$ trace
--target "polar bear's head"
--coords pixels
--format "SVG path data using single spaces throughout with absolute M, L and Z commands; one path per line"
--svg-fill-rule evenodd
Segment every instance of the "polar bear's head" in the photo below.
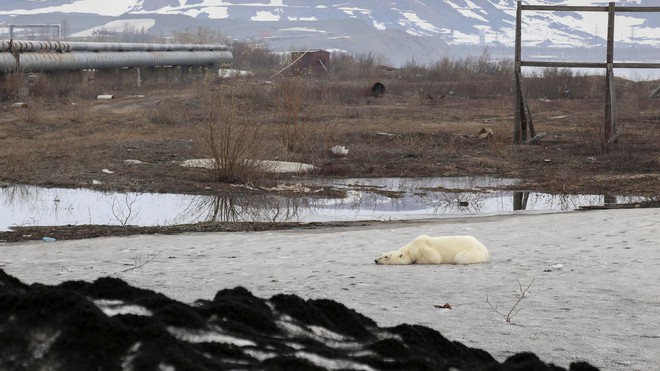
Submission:
M 386 253 L 374 260 L 376 264 L 394 265 L 405 264 L 411 264 L 412 262 L 410 258 L 406 253 L 396 250 Z

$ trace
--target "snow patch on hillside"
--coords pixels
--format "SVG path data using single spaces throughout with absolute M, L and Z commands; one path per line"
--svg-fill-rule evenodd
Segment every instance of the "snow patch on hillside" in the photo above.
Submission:
M 97 31 L 102 31 L 120 32 L 128 30 L 135 30 L 139 31 L 144 30 L 145 32 L 155 25 L 156 21 L 153 19 L 128 19 L 124 20 L 119 20 L 111 21 L 103 25 L 95 27 L 70 35 L 72 37 L 89 37 L 93 35 Z
M 446 3 L 463 16 L 468 18 L 472 18 L 480 21 L 488 23 L 488 20 L 481 15 L 477 14 L 475 10 L 483 11 L 480 6 L 478 6 L 469 0 L 465 2 L 466 6 L 461 6 L 450 0 L 446 0 Z
M 250 18 L 251 21 L 279 21 L 280 19 L 280 15 L 273 12 L 267 11 L 257 11 L 256 15 Z M 281 9 L 280 12 L 281 14 Z
M 18 9 L 7 11 L 0 11 L 0 15 L 27 15 L 53 13 L 57 12 L 68 13 L 81 13 L 96 14 L 106 16 L 119 16 L 133 10 L 137 7 L 135 0 L 126 0 L 96 1 L 78 0 L 67 4 L 60 5 L 28 10 L 24 9 Z
M 413 24 L 423 30 L 429 32 L 433 34 L 439 34 L 440 30 L 431 23 L 420 18 L 416 13 L 408 12 L 401 12 L 401 14 L 405 19 L 400 21 L 403 23 Z M 429 36 L 429 34 L 422 32 L 409 28 L 406 32 L 415 36 Z

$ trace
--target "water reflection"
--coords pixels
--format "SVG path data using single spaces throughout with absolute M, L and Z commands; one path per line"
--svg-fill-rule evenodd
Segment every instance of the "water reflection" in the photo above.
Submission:
M 645 197 L 629 196 L 597 195 L 554 195 L 542 193 L 528 192 L 513 192 L 513 211 L 524 210 L 573 210 L 588 206 L 597 206 L 623 204 L 627 204 L 646 201 L 650 201 L 650 199 Z
M 306 198 L 292 198 L 270 195 L 253 195 L 249 196 L 229 195 L 222 196 L 194 196 L 186 209 L 182 213 L 193 217 L 191 222 L 207 222 L 211 221 L 224 222 L 278 222 L 297 221 L 301 208 L 312 208 L 310 200 Z
M 6 230 L 11 226 L 77 225 L 82 224 L 156 226 L 205 222 L 316 222 L 362 220 L 399 220 L 468 215 L 500 214 L 525 211 L 561 211 L 572 210 L 585 206 L 599 206 L 608 203 L 642 202 L 643 198 L 594 195 L 554 195 L 531 192 L 514 192 L 497 190 L 503 186 L 515 184 L 517 180 L 480 177 L 462 177 L 458 178 L 408 178 L 321 180 L 308 182 L 314 186 L 338 189 L 346 197 L 333 199 L 314 198 L 301 193 L 299 197 L 286 197 L 273 194 L 249 195 L 219 195 L 213 196 L 139 193 L 110 193 L 84 189 L 43 188 L 28 186 L 11 186 L 0 189 L 0 230 Z

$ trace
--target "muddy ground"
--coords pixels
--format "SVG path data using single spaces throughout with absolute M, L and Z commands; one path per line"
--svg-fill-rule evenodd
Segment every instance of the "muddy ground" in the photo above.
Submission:
M 444 93 L 443 86 L 385 83 L 394 87 L 378 98 L 368 96 L 369 82 L 363 82 L 364 89 L 344 89 L 346 82 L 298 81 L 296 90 L 284 90 L 283 82 L 252 79 L 227 82 L 196 83 L 190 86 L 162 86 L 133 90 L 97 91 L 115 95 L 113 100 L 97 100 L 93 92 L 84 97 L 30 97 L 5 101 L 0 112 L 0 184 L 28 184 L 49 187 L 88 187 L 102 190 L 204 194 L 263 191 L 234 186 L 242 180 L 221 181 L 213 170 L 180 167 L 181 160 L 210 157 L 206 134 L 218 91 L 237 97 L 235 117 L 260 129 L 259 153 L 262 158 L 302 162 L 315 165 L 318 170 L 303 174 L 268 175 L 248 180 L 252 184 L 266 184 L 278 181 L 304 184 L 306 179 L 357 177 L 421 177 L 483 175 L 523 179 L 516 189 L 554 193 L 579 193 L 642 196 L 658 199 L 660 192 L 660 103 L 641 94 L 625 96 L 618 102 L 618 141 L 605 151 L 601 143 L 604 102 L 602 97 L 563 99 L 530 99 L 529 104 L 537 133 L 547 135 L 536 145 L 512 145 L 513 127 L 513 103 L 510 95 L 470 97 Z M 204 225 L 153 228 L 88 226 L 49 228 L 49 235 L 58 238 L 78 238 L 131 233 L 175 233 L 180 231 L 291 228 L 297 225 L 272 225 L 209 223 Z M 44 229 L 19 228 L 12 232 L 1 232 L 0 240 L 11 241 L 34 238 Z M 329 149 L 337 144 L 349 150 L 346 156 L 334 156 Z M 493 136 L 483 139 L 477 136 L 482 129 L 492 130 Z M 281 96 L 293 97 L 294 106 Z M 139 165 L 126 160 L 139 160 Z

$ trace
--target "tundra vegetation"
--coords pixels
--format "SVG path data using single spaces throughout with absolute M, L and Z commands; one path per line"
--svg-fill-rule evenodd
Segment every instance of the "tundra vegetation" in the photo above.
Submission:
M 0 92 L 3 109 L 0 121 L 0 182 L 72 187 L 91 186 L 101 168 L 116 170 L 95 188 L 163 192 L 214 193 L 235 191 L 231 184 L 265 185 L 278 179 L 304 181 L 305 177 L 400 177 L 489 175 L 524 179 L 517 189 L 564 193 L 585 193 L 658 196 L 660 104 L 648 94 L 660 85 L 659 81 L 616 80 L 618 125 L 621 135 L 610 151 L 604 152 L 601 145 L 604 114 L 604 77 L 558 68 L 525 71 L 525 89 L 537 132 L 549 134 L 536 145 L 512 145 L 513 109 L 513 61 L 492 59 L 486 50 L 481 56 L 457 59 L 445 58 L 431 64 L 408 63 L 398 68 L 388 67 L 385 59 L 371 54 L 358 55 L 332 54 L 327 73 L 294 75 L 286 67 L 292 61 L 253 42 L 235 42 L 230 45 L 234 56 L 233 68 L 251 72 L 246 76 L 220 78 L 214 68 L 187 74 L 186 82 L 165 73 L 165 78 L 146 76 L 138 88 L 133 74 L 117 72 L 99 73 L 92 77 L 83 72 L 4 74 Z M 318 170 L 304 174 L 273 174 L 254 160 L 285 160 L 313 164 Z M 179 162 L 193 158 L 214 158 L 216 166 L 211 170 L 180 167 Z M 376 81 L 386 86 L 386 94 L 377 98 L 368 94 Z M 214 35 L 201 32 L 190 40 L 218 42 Z M 329 149 L 341 145 L 349 151 L 346 156 L 335 156 Z M 99 101 L 98 94 L 113 94 L 114 100 Z M 494 135 L 479 139 L 480 129 L 490 130 Z M 130 159 L 145 163 L 138 166 L 125 163 Z

